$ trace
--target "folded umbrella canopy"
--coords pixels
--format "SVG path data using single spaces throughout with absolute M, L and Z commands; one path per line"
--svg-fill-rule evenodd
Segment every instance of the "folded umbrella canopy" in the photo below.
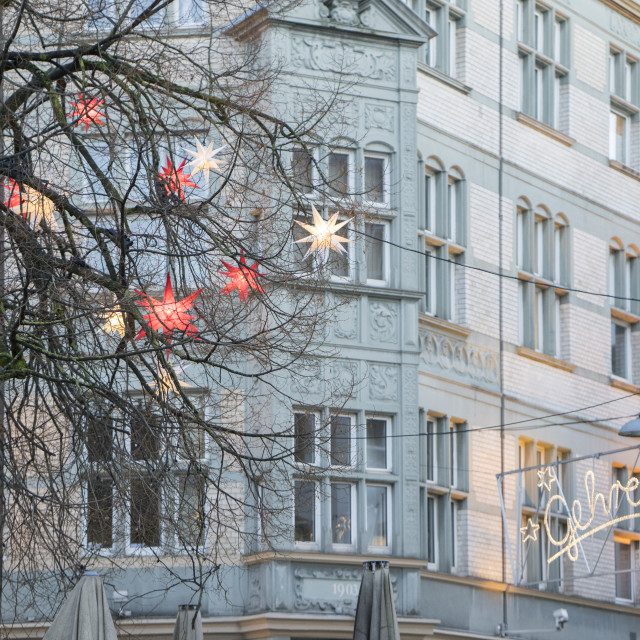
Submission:
M 173 635 L 173 640 L 203 640 L 203 636 L 202 621 L 200 612 L 195 605 L 180 605 L 179 608 Z
M 48 630 L 42 640 L 117 640 L 117 634 L 112 618 L 103 584 L 102 578 L 96 574 L 88 572 L 79 581 L 62 604 Z
M 389 565 L 388 561 L 368 561 L 363 563 L 364 570 L 358 600 L 355 619 L 353 640 L 400 640 L 398 625 L 390 580 Z

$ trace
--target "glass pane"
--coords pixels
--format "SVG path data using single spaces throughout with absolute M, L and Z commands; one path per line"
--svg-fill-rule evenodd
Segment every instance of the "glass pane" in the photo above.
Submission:
M 113 442 L 113 435 L 111 427 L 111 423 L 107 416 L 103 414 L 101 410 L 97 408 L 91 408 L 91 414 L 87 416 L 87 453 L 89 462 L 104 462 L 111 459 Z
M 311 464 L 314 463 L 315 458 L 314 443 L 314 436 L 316 427 L 315 422 L 316 414 L 308 413 L 296 413 L 294 416 L 294 438 L 295 442 L 294 449 L 294 458 L 296 462 Z
M 160 514 L 161 502 L 160 483 L 155 479 L 148 476 L 131 480 L 131 506 L 130 529 L 130 541 L 132 545 L 139 545 L 147 547 L 159 547 L 161 540 L 161 525 Z
M 386 199 L 384 180 L 385 175 L 384 158 L 365 157 L 364 163 L 365 183 L 364 187 L 366 200 L 377 203 L 384 204 Z
M 383 486 L 377 486 L 367 485 L 367 518 L 368 544 L 371 546 L 388 546 L 389 542 L 388 537 L 387 508 L 387 488 Z
M 615 567 L 616 571 L 626 571 L 626 573 L 616 573 L 616 597 L 631 600 L 632 596 L 631 573 L 630 574 L 631 564 L 631 545 L 617 542 L 615 544 Z
M 291 167 L 294 183 L 299 185 L 304 194 L 313 191 L 312 168 L 313 168 L 312 159 L 308 153 L 302 149 L 293 150 L 292 157 Z
M 430 563 L 436 563 L 436 502 L 434 497 L 428 497 L 427 502 L 428 537 L 427 546 L 427 561 Z
M 627 327 L 613 323 L 612 325 L 611 342 L 611 351 L 612 373 L 618 377 L 627 378 L 627 362 L 626 345 Z
M 294 529 L 295 541 L 300 542 L 315 542 L 315 488 L 313 482 L 305 481 L 296 481 L 294 493 L 295 507 L 295 518 Z
M 140 415 L 134 416 L 131 421 L 130 426 L 131 455 L 134 460 L 144 461 L 157 459 L 160 454 L 160 419 L 146 412 Z
M 309 236 L 309 232 L 298 224 L 294 222 L 292 227 L 293 243 L 293 260 L 295 268 L 308 273 L 314 270 L 314 266 L 313 254 L 309 255 L 305 258 L 311 244 L 306 242 L 296 242 Z M 296 214 L 294 219 L 309 225 L 313 224 L 312 217 L 301 211 Z
M 113 525 L 113 503 L 112 490 L 113 484 L 111 479 L 105 479 L 94 477 L 88 482 L 87 539 L 87 543 L 108 547 L 112 547 Z
M 430 420 L 427 423 L 427 479 L 432 481 L 436 479 L 435 468 L 435 462 L 436 458 L 435 445 L 436 441 L 435 438 L 436 426 L 434 421 Z
M 383 244 L 385 234 L 384 224 L 365 223 L 365 252 L 367 272 L 367 280 L 385 280 L 385 273 L 384 256 L 385 248 Z
M 187 423 L 182 429 L 179 438 L 179 448 L 182 454 L 182 457 L 191 460 L 199 460 L 205 458 L 205 430 L 197 423 Z
M 204 477 L 197 475 L 187 475 L 180 478 L 178 502 L 178 528 L 179 540 L 182 544 L 194 546 L 204 544 L 204 512 L 205 490 Z
M 352 544 L 351 525 L 351 503 L 352 485 L 344 483 L 335 483 L 331 485 L 331 516 L 332 538 L 333 543 L 340 544 Z
M 182 26 L 186 24 L 201 24 L 204 20 L 204 13 L 201 0 L 179 0 L 178 7 L 178 16 L 179 26 Z
M 387 421 L 383 419 L 370 419 L 367 419 L 367 429 L 366 452 L 367 456 L 366 463 L 367 467 L 373 469 L 387 469 Z
M 345 248 L 346 253 L 330 251 L 329 256 L 329 266 L 331 274 L 334 276 L 342 278 L 350 278 L 350 247 L 347 245 L 341 245 Z M 352 239 L 351 236 L 351 225 L 349 224 L 337 232 L 340 236 Z
M 330 192 L 333 196 L 337 197 L 346 196 L 349 192 L 349 178 L 348 174 L 349 166 L 349 156 L 345 153 L 330 153 L 328 160 L 328 177 L 330 188 Z
M 331 416 L 331 452 L 330 457 L 331 461 L 331 465 L 337 465 L 346 466 L 351 464 L 350 454 L 351 422 L 351 418 L 347 416 Z

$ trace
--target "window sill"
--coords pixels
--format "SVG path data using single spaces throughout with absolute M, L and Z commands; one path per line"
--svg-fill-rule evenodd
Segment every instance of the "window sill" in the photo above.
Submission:
M 549 355 L 534 350 L 523 346 L 516 347 L 516 352 L 520 355 L 536 361 L 544 363 L 556 368 L 571 372 L 572 372 L 576 369 L 576 365 Z
M 640 112 L 640 109 L 634 104 L 619 96 L 612 94 L 611 97 L 611 105 L 614 107 L 626 112 L 630 115 L 634 115 Z
M 631 393 L 640 393 L 640 386 L 636 385 L 629 381 L 615 376 L 610 376 L 610 385 L 615 388 Z
M 613 305 L 610 309 L 612 317 L 617 319 L 622 320 L 630 324 L 634 324 L 640 321 L 640 317 L 627 311 L 614 306 Z
M 434 78 L 465 94 L 469 94 L 471 90 L 471 87 L 440 71 L 422 62 L 418 61 L 417 65 L 418 71 Z
M 637 180 L 640 180 L 640 172 L 628 166 L 617 160 L 613 159 L 609 159 L 609 166 L 614 169 L 624 174 Z
M 472 330 L 468 328 L 438 317 L 427 314 L 423 312 L 420 312 L 419 317 L 419 324 L 442 330 L 447 333 L 455 335 L 464 338 L 468 337 L 472 332 Z
M 577 141 L 575 139 L 534 118 L 522 112 L 517 112 L 517 120 L 530 127 L 537 130 L 546 135 L 570 147 Z

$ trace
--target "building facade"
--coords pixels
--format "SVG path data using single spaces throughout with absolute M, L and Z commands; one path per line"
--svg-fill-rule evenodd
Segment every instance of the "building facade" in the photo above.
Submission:
M 489 638 L 500 624 L 517 636 L 538 638 L 554 627 L 553 611 L 563 607 L 570 613 L 563 638 L 634 638 L 640 629 L 639 524 L 631 516 L 640 465 L 635 450 L 592 456 L 629 446 L 616 432 L 639 409 L 640 385 L 640 121 L 640 6 L 628 0 L 413 0 L 308 0 L 276 16 L 266 7 L 236 22 L 230 32 L 242 39 L 259 32 L 287 71 L 287 107 L 293 112 L 344 77 L 343 116 L 314 147 L 318 162 L 371 212 L 352 229 L 349 260 L 337 266 L 332 291 L 343 303 L 328 338 L 341 355 L 327 364 L 336 378 L 353 376 L 357 386 L 340 411 L 321 405 L 322 390 L 309 386 L 307 406 L 277 408 L 280 419 L 292 421 L 301 440 L 322 420 L 332 425 L 328 451 L 305 439 L 297 453 L 289 532 L 273 546 L 238 549 L 234 561 L 221 570 L 222 590 L 209 593 L 201 606 L 207 638 L 350 638 L 363 559 L 389 558 L 402 637 Z M 168 636 L 180 595 L 135 599 L 135 593 L 148 593 L 153 569 L 118 575 L 107 589 L 123 631 L 154 638 Z M 548 512 L 537 473 L 548 465 L 567 505 L 578 499 L 585 513 L 596 503 L 592 529 L 618 519 L 582 541 L 578 559 L 553 555 L 570 537 L 576 523 L 569 506 Z M 329 208 L 313 191 L 313 170 L 292 153 L 292 165 L 302 162 L 301 192 L 326 215 Z M 14 635 L 33 635 L 44 627 L 32 622 L 13 629 Z M 607 514 L 593 497 L 598 492 L 617 505 Z M 529 467 L 533 470 L 504 476 L 501 494 L 495 475 Z

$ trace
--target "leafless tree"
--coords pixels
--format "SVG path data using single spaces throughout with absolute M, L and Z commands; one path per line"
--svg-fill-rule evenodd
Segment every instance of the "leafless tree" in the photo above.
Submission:
M 225 28 L 246 10 L 241 0 L 60 0 L 5 0 L 1 1 L 0 118 L 3 133 L 0 166 L 4 195 L 0 212 L 1 251 L 0 364 L 2 419 L 0 426 L 0 530 L 3 549 L 0 575 L 4 618 L 10 620 L 17 606 L 41 618 L 86 567 L 116 568 L 163 566 L 167 586 L 180 583 L 192 589 L 194 603 L 221 566 L 277 528 L 281 511 L 291 500 L 290 465 L 305 456 L 305 438 L 321 424 L 293 424 L 290 407 L 303 404 L 308 380 L 335 407 L 347 396 L 351 379 L 343 370 L 334 387 L 325 382 L 337 376 L 326 363 L 331 353 L 322 346 L 324 320 L 338 304 L 325 288 L 327 273 L 341 263 L 323 264 L 291 241 L 301 231 L 293 222 L 295 212 L 308 212 L 301 186 L 336 196 L 345 185 L 329 185 L 309 147 L 331 111 L 327 92 L 323 103 L 283 112 L 278 96 L 284 80 L 259 35 L 238 41 Z M 196 142 L 219 150 L 208 166 L 198 165 Z M 167 303 L 169 273 L 176 303 Z

